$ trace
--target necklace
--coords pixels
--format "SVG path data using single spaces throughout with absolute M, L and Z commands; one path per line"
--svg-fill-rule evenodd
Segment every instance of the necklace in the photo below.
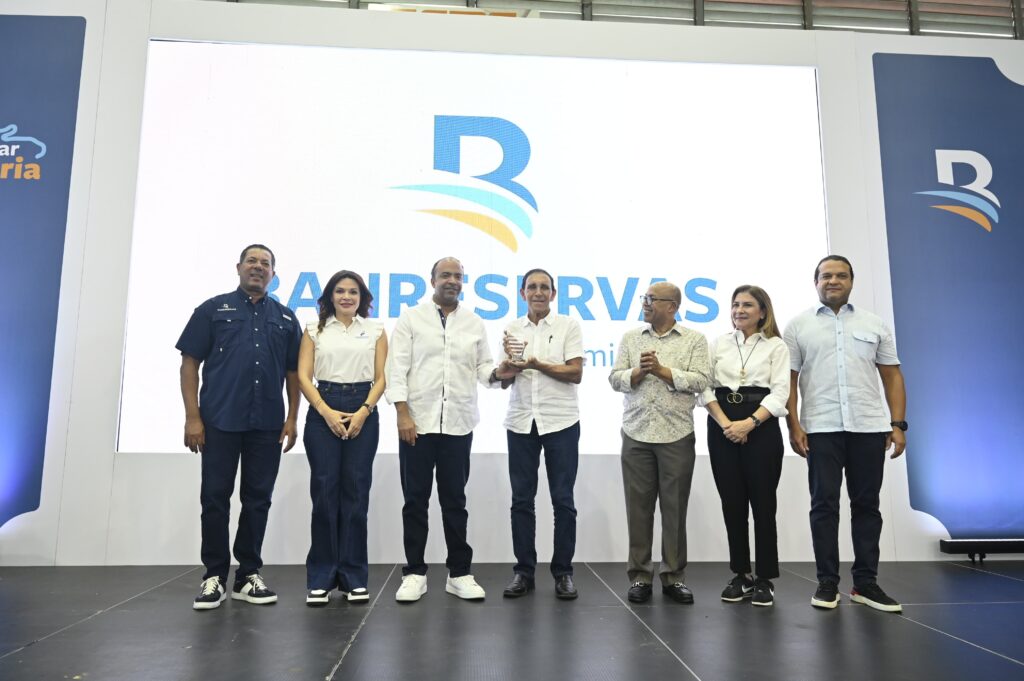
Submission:
M 740 377 L 741 381 L 745 380 L 747 374 L 746 373 L 745 367 L 757 346 L 762 338 L 762 336 L 759 336 L 745 360 L 743 357 L 739 342 L 734 335 L 734 339 L 741 362 Z

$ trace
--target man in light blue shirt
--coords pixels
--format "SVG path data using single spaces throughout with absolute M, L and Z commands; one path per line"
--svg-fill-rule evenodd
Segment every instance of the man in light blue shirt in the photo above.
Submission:
M 814 275 L 820 304 L 795 318 L 783 334 L 791 355 L 791 387 L 787 416 L 792 449 L 807 459 L 812 500 L 810 519 L 819 586 L 810 603 L 818 608 L 835 608 L 839 602 L 839 561 L 838 538 L 840 488 L 845 472 L 851 508 L 851 527 L 854 551 L 852 600 L 886 612 L 901 612 L 901 606 L 876 584 L 882 520 L 878 505 L 886 452 L 892 447 L 892 459 L 901 455 L 906 447 L 906 393 L 891 329 L 877 316 L 848 302 L 854 281 L 853 267 L 845 257 L 832 254 L 819 262 Z M 884 388 L 886 409 L 878 385 L 879 374 Z M 798 389 L 803 399 L 802 411 L 797 411 Z

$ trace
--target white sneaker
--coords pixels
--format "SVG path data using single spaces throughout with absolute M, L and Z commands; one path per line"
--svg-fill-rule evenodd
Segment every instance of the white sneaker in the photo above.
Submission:
M 306 599 L 306 605 L 312 607 L 319 607 L 327 605 L 329 602 L 329 591 L 322 589 L 315 589 L 308 591 Z
M 485 598 L 485 591 L 476 581 L 471 574 L 453 578 L 450 576 L 447 578 L 446 591 L 460 598 L 468 600 L 481 600 Z
M 427 593 L 427 581 L 425 575 L 412 574 L 408 574 L 402 577 L 402 582 L 395 596 L 397 602 L 414 602 L 419 600 L 423 594 Z
M 361 587 L 352 590 L 346 593 L 348 603 L 349 602 L 367 602 L 369 599 L 369 591 L 365 588 Z

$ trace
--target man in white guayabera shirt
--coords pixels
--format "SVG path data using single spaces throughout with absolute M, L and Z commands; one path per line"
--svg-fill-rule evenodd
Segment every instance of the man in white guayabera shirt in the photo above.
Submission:
M 470 470 L 470 454 L 473 430 L 479 421 L 476 384 L 499 387 L 501 376 L 511 377 L 512 371 L 501 374 L 495 369 L 482 320 L 470 309 L 458 303 L 465 272 L 459 260 L 449 257 L 437 261 L 431 270 L 432 300 L 402 311 L 392 336 L 388 355 L 386 398 L 396 406 L 402 488 L 404 497 L 402 516 L 404 544 L 407 561 L 395 600 L 413 603 L 427 591 L 425 553 L 428 531 L 428 508 L 435 471 L 448 556 L 446 591 L 466 600 L 481 600 L 486 593 L 471 575 L 472 550 L 467 540 L 468 517 L 465 492 Z

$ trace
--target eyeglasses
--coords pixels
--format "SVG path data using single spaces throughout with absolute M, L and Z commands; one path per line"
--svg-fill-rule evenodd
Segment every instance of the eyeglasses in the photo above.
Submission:
M 655 297 L 648 294 L 646 294 L 639 297 L 643 304 L 647 305 L 651 305 L 654 301 L 675 302 L 675 299 L 661 298 Z

